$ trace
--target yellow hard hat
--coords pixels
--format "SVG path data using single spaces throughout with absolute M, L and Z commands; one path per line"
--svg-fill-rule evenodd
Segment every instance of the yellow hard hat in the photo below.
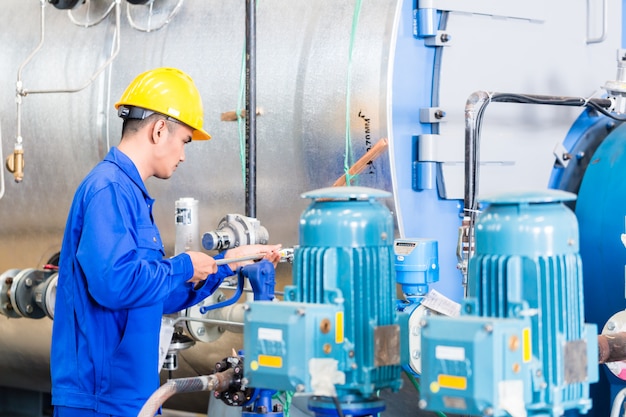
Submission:
M 200 95 L 191 77 L 179 69 L 173 68 L 158 68 L 144 72 L 137 76 L 128 86 L 119 101 L 115 105 L 120 117 L 131 118 L 142 118 L 148 115 L 142 112 L 145 116 L 133 116 L 135 108 L 147 110 L 165 115 L 184 123 L 193 129 L 192 140 L 208 140 L 212 137 L 203 129 L 203 108 Z

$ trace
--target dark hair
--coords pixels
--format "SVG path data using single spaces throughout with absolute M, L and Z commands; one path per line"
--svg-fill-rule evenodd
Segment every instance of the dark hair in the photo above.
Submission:
M 122 127 L 122 137 L 128 133 L 135 133 L 141 129 L 148 124 L 165 117 L 165 116 L 158 113 L 155 113 L 143 119 L 138 119 L 130 118 L 124 119 Z

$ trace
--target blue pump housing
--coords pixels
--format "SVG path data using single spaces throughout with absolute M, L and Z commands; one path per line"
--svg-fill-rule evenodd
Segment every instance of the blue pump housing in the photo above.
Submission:
M 294 286 L 285 288 L 287 300 L 309 303 L 335 303 L 339 301 L 332 297 L 338 290 L 342 296 L 345 314 L 345 340 L 354 346 L 350 355 L 354 357 L 354 369 L 346 369 L 346 383 L 338 388 L 338 392 L 348 393 L 356 391 L 366 397 L 371 395 L 378 389 L 391 387 L 399 390 L 401 383 L 400 350 L 400 332 L 395 311 L 394 238 L 393 218 L 390 211 L 377 199 L 390 196 L 389 192 L 363 187 L 333 187 L 305 193 L 302 197 L 314 199 L 299 219 L 300 244 L 294 253 Z
M 489 383 L 486 379 L 500 376 L 494 386 L 510 385 L 516 379 L 520 385 L 516 397 L 508 390 L 493 390 L 489 396 L 482 393 L 480 404 L 467 388 L 453 387 L 456 397 L 463 399 L 454 403 L 456 407 L 446 407 L 442 396 L 451 396 L 449 391 L 441 387 L 441 380 L 450 381 L 450 375 L 441 374 L 441 369 L 451 370 L 450 363 L 444 368 L 440 365 L 446 360 L 436 346 L 463 347 L 466 357 L 472 356 L 468 353 L 481 348 L 477 344 L 481 338 L 476 334 L 427 331 L 428 327 L 447 326 L 449 320 L 470 321 L 470 317 L 430 319 L 422 334 L 424 362 L 432 361 L 435 365 L 424 368 L 424 385 L 432 389 L 424 395 L 426 408 L 443 404 L 446 411 L 479 414 L 488 412 L 493 415 L 512 414 L 505 404 L 521 404 L 529 415 L 559 416 L 569 409 L 585 413 L 590 409 L 589 384 L 598 381 L 597 348 L 597 329 L 595 325 L 585 324 L 578 226 L 575 214 L 562 203 L 575 199 L 575 195 L 564 191 L 549 190 L 540 192 L 504 194 L 482 201 L 490 205 L 479 216 L 475 225 L 475 253 L 469 263 L 468 295 L 464 303 L 463 314 L 484 319 L 484 324 L 505 334 L 510 324 L 512 334 L 520 331 L 521 361 L 511 355 L 510 360 L 495 361 L 493 367 L 502 369 L 492 373 L 469 372 L 464 387 L 473 387 Z M 500 350 L 512 350 L 505 337 L 488 343 L 501 343 Z M 459 409 L 458 404 L 471 404 L 475 409 Z M 516 373 L 506 376 L 509 369 L 517 369 Z
M 361 416 L 375 414 L 385 409 L 384 403 L 375 393 L 384 388 L 398 390 L 402 385 L 401 371 L 408 358 L 408 338 L 402 334 L 408 327 L 408 315 L 396 312 L 396 288 L 394 264 L 394 226 L 391 211 L 378 199 L 389 197 L 389 192 L 363 187 L 332 187 L 306 193 L 302 196 L 314 200 L 301 216 L 299 245 L 294 252 L 294 266 L 293 285 L 285 287 L 284 303 L 250 303 L 245 319 L 244 344 L 248 359 L 245 372 L 253 387 L 312 392 L 316 395 L 309 400 L 309 408 L 319 415 L 338 415 L 337 403 L 328 397 L 336 397 L 344 415 Z M 319 373 L 320 366 L 329 370 Z

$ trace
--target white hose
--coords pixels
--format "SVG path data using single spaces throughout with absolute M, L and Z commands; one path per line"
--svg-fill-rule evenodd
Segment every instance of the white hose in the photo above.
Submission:
M 201 376 L 169 380 L 149 397 L 137 417 L 154 417 L 164 402 L 172 396 L 178 393 L 205 391 L 211 391 L 219 385 L 219 380 L 212 374 L 207 376 Z
M 626 388 L 622 388 L 624 389 L 620 390 L 613 401 L 613 403 L 610 414 L 610 417 L 620 417 L 621 413 L 619 412 L 622 410 L 623 406 L 624 400 L 626 397 Z

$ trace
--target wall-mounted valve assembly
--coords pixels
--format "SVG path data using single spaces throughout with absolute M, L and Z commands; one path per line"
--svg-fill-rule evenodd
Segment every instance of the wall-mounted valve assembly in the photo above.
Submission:
M 224 250 L 242 245 L 261 244 L 267 244 L 269 241 L 269 235 L 267 229 L 261 225 L 260 221 L 255 218 L 245 216 L 238 214 L 227 214 L 219 223 L 217 229 L 203 234 L 202 241 L 203 247 L 208 250 Z

